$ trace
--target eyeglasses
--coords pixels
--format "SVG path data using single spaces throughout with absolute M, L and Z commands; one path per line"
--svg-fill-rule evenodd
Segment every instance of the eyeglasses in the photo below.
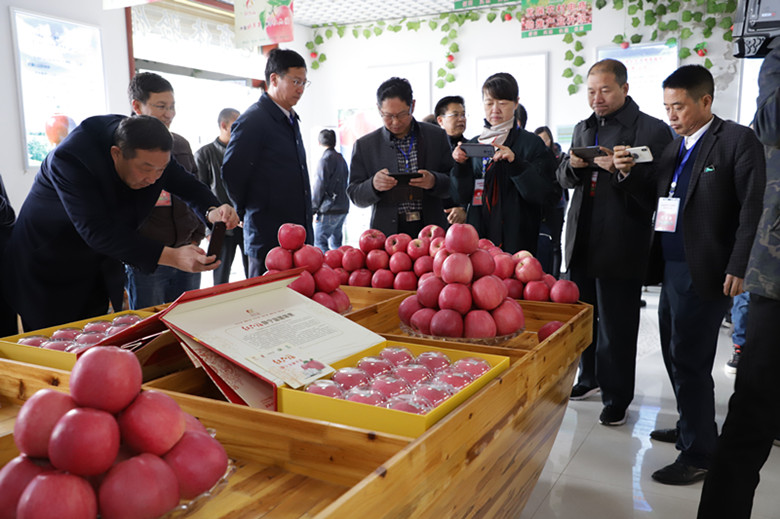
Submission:
M 389 122 L 394 119 L 400 122 L 404 120 L 411 115 L 411 112 L 408 110 L 394 114 L 387 114 L 380 111 L 380 115 L 384 122 Z
M 299 87 L 303 87 L 304 89 L 310 86 L 311 85 L 311 81 L 307 80 L 300 80 L 296 78 L 291 78 L 290 76 L 290 80 L 296 88 Z M 289 76 L 284 76 L 287 77 Z
M 454 112 L 452 113 L 447 113 L 443 115 L 443 117 L 450 118 L 462 119 L 466 119 L 466 113 L 464 112 Z
M 155 104 L 150 106 L 156 110 L 163 111 L 174 111 L 175 113 L 175 104 L 170 105 L 162 104 Z

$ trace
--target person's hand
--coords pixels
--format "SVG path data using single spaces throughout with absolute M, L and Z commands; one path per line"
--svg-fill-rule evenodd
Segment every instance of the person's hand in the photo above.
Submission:
M 613 160 L 615 167 L 624 178 L 628 175 L 635 164 L 633 156 L 628 152 L 629 146 L 621 145 L 619 146 L 615 146 L 613 150 L 614 153 Z
M 449 224 L 465 223 L 466 219 L 466 210 L 462 207 L 457 206 L 450 208 L 444 209 L 444 212 L 447 213 L 447 220 Z
M 574 153 L 570 152 L 569 158 L 571 162 L 569 162 L 572 168 L 584 168 L 589 165 L 588 161 L 581 158 Z
M 511 163 L 515 160 L 515 155 L 513 151 L 508 147 L 503 145 L 494 145 L 497 149 L 494 154 L 492 160 L 494 161 L 505 160 Z
M 372 184 L 375 189 L 380 192 L 388 191 L 397 185 L 397 180 L 389 175 L 389 171 L 385 168 L 383 168 L 375 173 L 372 179 Z
M 743 285 L 743 278 L 736 277 L 730 274 L 727 274 L 724 281 L 723 290 L 724 295 L 734 297 L 744 292 Z
M 186 272 L 195 273 L 213 270 L 219 266 L 222 261 L 215 261 L 217 255 L 207 256 L 204 250 L 197 246 L 193 245 L 187 245 L 175 248 L 171 247 L 164 247 L 157 264 L 173 267 Z
M 224 204 L 212 210 L 208 214 L 208 219 L 210 223 L 223 222 L 226 224 L 226 229 L 234 229 L 239 223 L 239 218 L 233 206 L 229 204 Z
M 602 146 L 598 147 L 608 155 L 604 156 L 598 156 L 593 159 L 595 165 L 599 166 L 598 167 L 613 173 L 617 170 L 614 163 L 614 155 L 613 151 L 609 149 Z
M 415 187 L 419 187 L 425 189 L 431 189 L 435 186 L 436 178 L 433 174 L 426 170 L 421 169 L 417 171 L 423 176 L 416 178 L 414 178 L 409 181 L 409 185 Z
M 461 164 L 465 163 L 468 157 L 465 151 L 461 147 L 459 142 L 456 148 L 452 151 L 452 156 L 456 163 Z

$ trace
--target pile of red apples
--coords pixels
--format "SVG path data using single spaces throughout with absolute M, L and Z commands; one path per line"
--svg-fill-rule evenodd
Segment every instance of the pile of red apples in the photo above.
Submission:
M 326 255 L 317 247 L 305 244 L 306 230 L 302 225 L 287 223 L 279 227 L 277 238 L 280 245 L 268 251 L 265 261 L 266 274 L 271 274 L 297 267 L 305 268 L 298 279 L 287 285 L 292 289 L 338 313 L 345 313 L 350 308 L 350 301 L 348 295 L 338 287 L 342 282 L 341 275 L 326 261 Z
M 162 392 L 141 390 L 142 376 L 141 367 L 134 353 L 111 346 L 90 348 L 74 365 L 70 380 L 70 394 L 50 389 L 42 389 L 27 400 L 18 413 L 14 427 L 14 441 L 21 454 L 7 463 L 0 471 L 0 518 L 35 519 L 54 517 L 62 519 L 119 519 L 160 517 L 178 506 L 181 499 L 190 500 L 210 490 L 227 471 L 228 458 L 224 449 L 195 417 L 183 411 L 173 399 Z

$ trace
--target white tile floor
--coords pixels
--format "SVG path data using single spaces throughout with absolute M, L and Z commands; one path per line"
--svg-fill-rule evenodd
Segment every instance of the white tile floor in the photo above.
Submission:
M 627 425 L 610 428 L 597 423 L 602 407 L 599 397 L 577 402 L 570 402 L 551 453 L 540 479 L 519 519 L 672 519 L 695 518 L 702 484 L 678 487 L 659 484 L 650 479 L 652 472 L 674 461 L 677 455 L 674 445 L 649 440 L 649 432 L 658 427 L 673 427 L 677 417 L 674 395 L 663 365 L 658 337 L 657 305 L 660 288 L 651 288 L 642 295 L 649 305 L 642 310 L 637 365 L 636 395 L 630 408 Z M 777 518 L 780 511 L 780 447 L 775 447 L 764 467 L 754 503 L 753 519 Z M 733 375 L 726 375 L 723 368 L 732 351 L 730 328 L 722 327 L 713 374 L 715 381 L 717 422 L 722 425 L 733 386 Z

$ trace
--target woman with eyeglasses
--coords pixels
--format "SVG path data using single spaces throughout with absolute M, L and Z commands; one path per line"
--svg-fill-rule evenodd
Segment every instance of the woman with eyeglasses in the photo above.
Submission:
M 485 124 L 481 134 L 469 142 L 493 145 L 493 154 L 487 157 L 469 156 L 460 145 L 454 149 L 452 155 L 457 164 L 452 179 L 460 203 L 467 206 L 467 222 L 475 226 L 481 238 L 488 238 L 508 253 L 524 250 L 536 253 L 542 208 L 556 201 L 561 191 L 556 187 L 554 159 L 538 137 L 518 126 L 515 115 L 519 100 L 517 81 L 509 73 L 497 73 L 487 78 L 482 88 Z

